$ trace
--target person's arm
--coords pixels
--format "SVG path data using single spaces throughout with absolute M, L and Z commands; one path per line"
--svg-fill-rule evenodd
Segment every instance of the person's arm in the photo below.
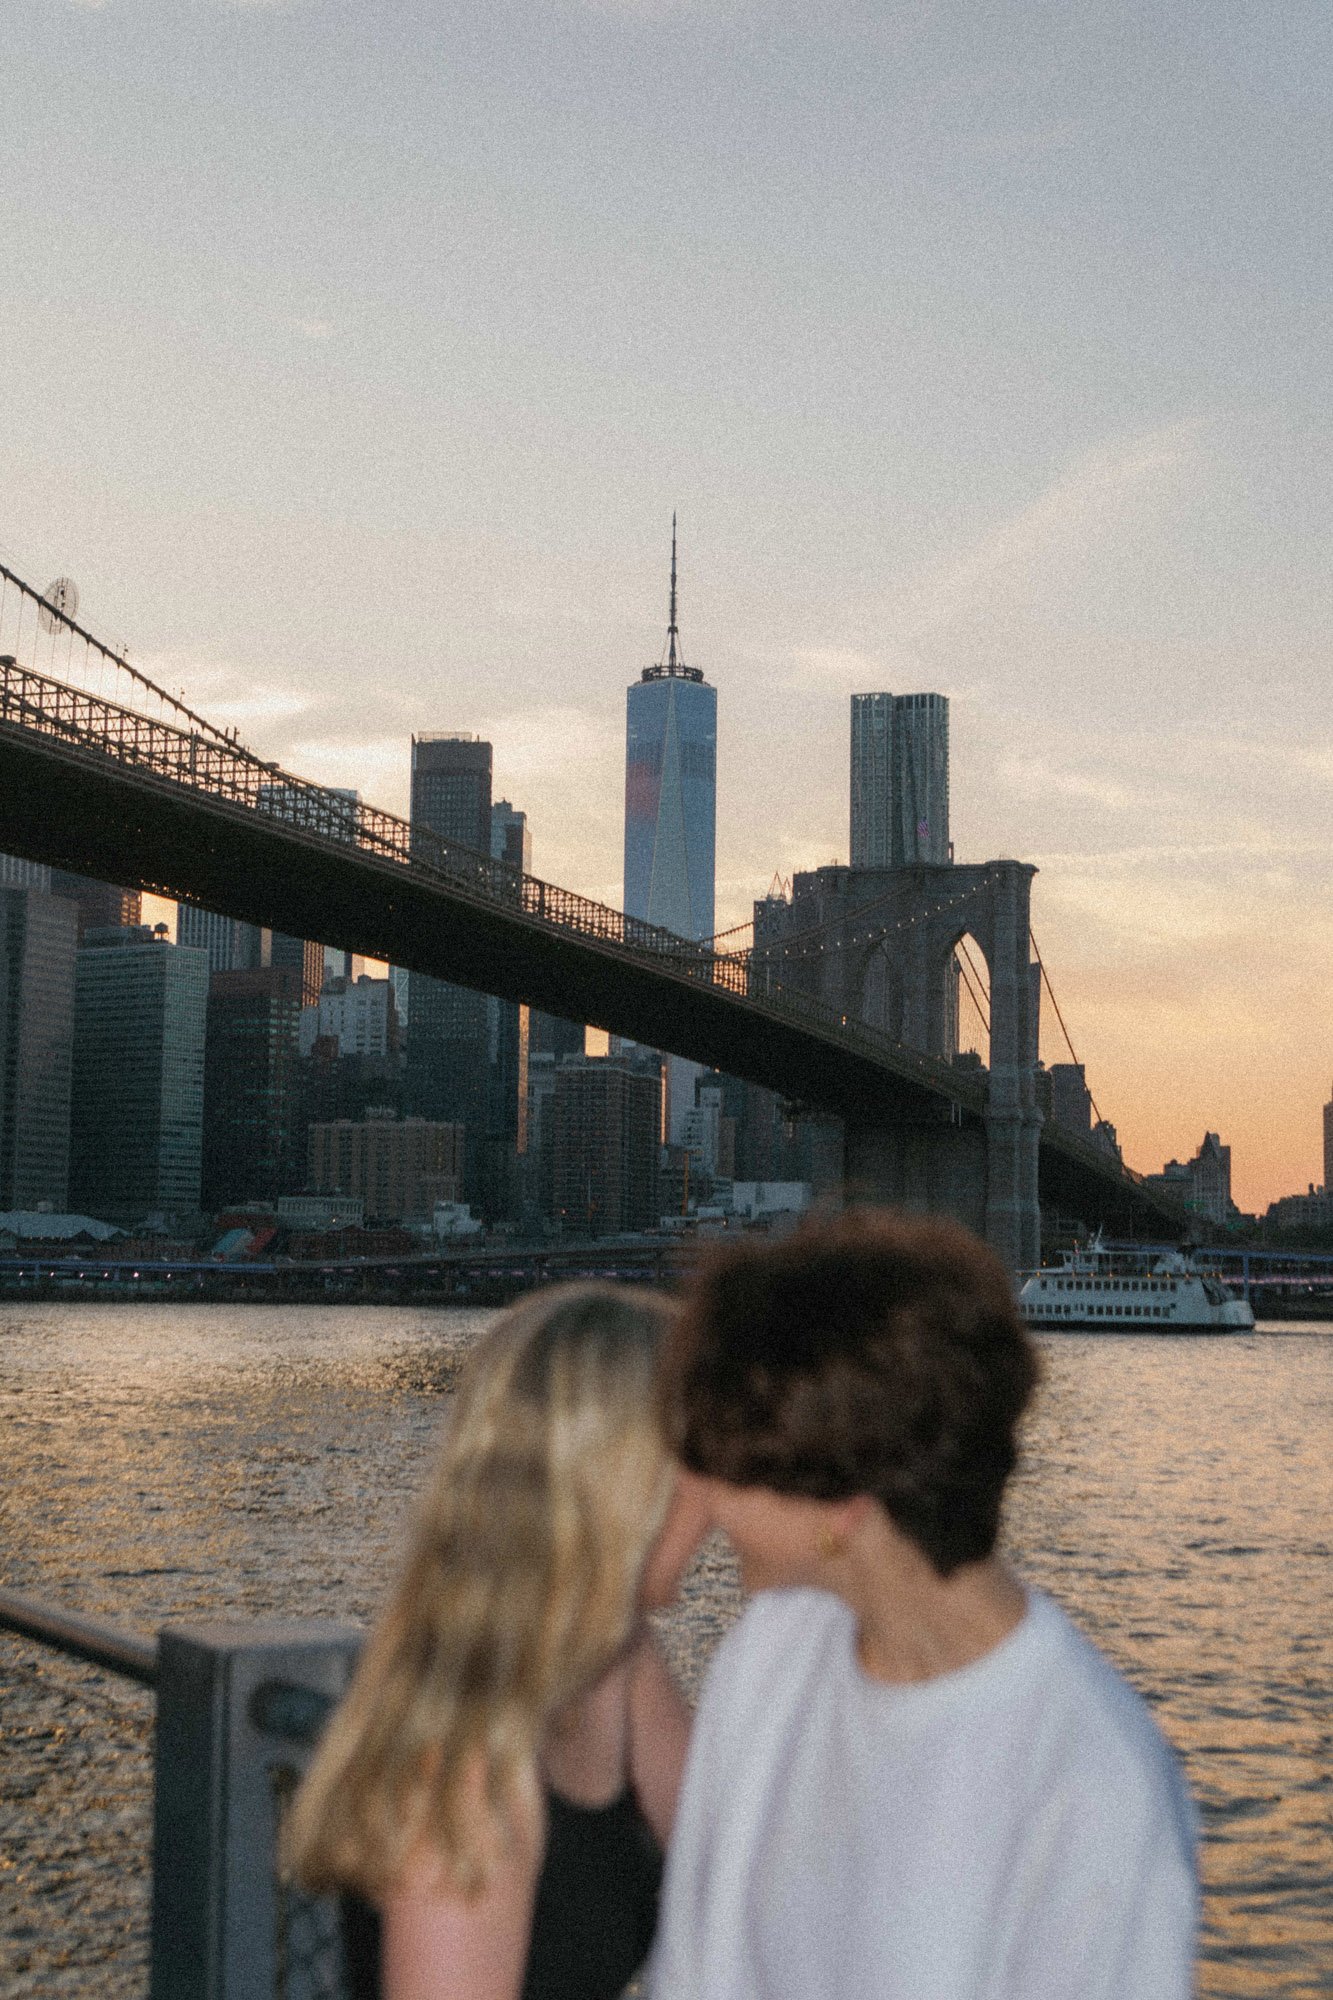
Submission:
M 1189 1806 L 1165 1795 L 1130 1800 L 1110 1790 L 1099 1801 L 1083 1798 L 1053 1824 L 1045 1867 L 1031 1885 L 1030 1902 L 1013 1940 L 1006 1992 L 1022 1993 L 1029 2000 L 1127 2000 L 1189 2000 L 1194 1990 L 1198 1897 Z
M 629 1698 L 629 1767 L 634 1789 L 648 1822 L 664 1847 L 670 1835 L 692 1727 L 690 1711 L 653 1637 L 646 1633 L 637 1644 L 630 1663 Z
M 535 1819 L 496 1849 L 484 1889 L 472 1899 L 450 1892 L 436 1868 L 423 1865 L 410 1868 L 401 1884 L 382 1904 L 382 2000 L 518 2000 L 527 1960 L 536 1887 L 546 1831 Z

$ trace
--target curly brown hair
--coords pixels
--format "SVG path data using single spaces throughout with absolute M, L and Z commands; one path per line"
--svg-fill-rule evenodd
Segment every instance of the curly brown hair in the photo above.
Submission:
M 806 1224 L 785 1238 L 747 1241 L 718 1250 L 695 1269 L 664 1352 L 662 1379 L 667 1438 L 683 1465 L 729 1484 L 827 1500 L 870 1494 L 943 1575 L 991 1553 L 997 1540 L 1003 1491 L 1017 1460 L 1017 1426 L 1039 1377 L 1038 1355 L 1018 1315 L 1008 1274 L 993 1253 L 958 1223 L 888 1211 L 861 1209 Z

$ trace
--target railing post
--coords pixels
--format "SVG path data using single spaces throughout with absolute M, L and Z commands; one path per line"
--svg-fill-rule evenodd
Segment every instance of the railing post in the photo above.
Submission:
M 345 1687 L 362 1634 L 353 1626 L 309 1621 L 165 1626 L 160 1635 L 158 1655 L 150 2000 L 309 2000 L 338 1991 L 338 1939 L 333 1905 L 290 1896 L 278 1884 L 275 1862 L 280 1816 L 309 1752 L 265 1730 L 266 1694 L 311 1692 L 336 1699 Z

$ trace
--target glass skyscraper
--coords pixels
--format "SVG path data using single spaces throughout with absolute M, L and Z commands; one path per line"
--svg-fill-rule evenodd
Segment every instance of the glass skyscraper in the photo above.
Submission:
M 716 785 L 716 692 L 699 669 L 686 666 L 681 655 L 676 617 L 676 546 L 674 517 L 667 658 L 648 668 L 628 690 L 624 855 L 624 912 L 690 939 L 703 940 L 714 933 Z
M 490 1106 L 488 1044 L 489 996 L 445 980 L 413 972 L 407 1045 L 407 1093 L 410 1112 L 429 1121 L 459 1123 L 465 1128 L 464 1199 L 482 1199 L 484 1156 Z M 411 747 L 411 822 L 414 839 L 423 834 L 476 853 L 490 855 L 492 838 L 492 745 L 469 734 L 414 734 Z M 428 859 L 433 849 L 428 838 L 420 844 Z
M 699 669 L 685 665 L 677 625 L 676 523 L 673 515 L 668 635 L 665 660 L 647 668 L 628 690 L 624 855 L 624 912 L 694 941 L 709 939 L 715 931 L 716 692 Z M 666 1059 L 666 1118 L 669 1138 L 679 1144 L 692 1108 L 700 1066 L 671 1054 Z
M 145 926 L 91 930 L 77 956 L 74 1003 L 74 1052 L 70 1187 L 71 1206 L 107 1219 L 140 1220 L 146 1211 L 191 1212 L 200 1202 L 205 1034 L 209 971 L 205 950 L 167 944 Z
M 37 1208 L 42 1202 L 62 1211 L 67 1204 L 77 916 L 73 903 L 35 889 L 0 887 L 0 1210 Z
M 941 864 L 950 861 L 948 697 L 934 693 L 903 695 L 870 693 L 851 696 L 850 857 L 853 866 L 894 867 L 923 862 Z

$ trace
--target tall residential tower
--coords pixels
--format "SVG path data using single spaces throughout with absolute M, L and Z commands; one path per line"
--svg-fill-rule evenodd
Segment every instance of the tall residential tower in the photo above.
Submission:
M 951 859 L 949 832 L 949 772 L 948 697 L 934 693 L 899 695 L 870 693 L 851 696 L 850 855 L 852 866 L 895 867 L 921 862 L 943 864 Z

